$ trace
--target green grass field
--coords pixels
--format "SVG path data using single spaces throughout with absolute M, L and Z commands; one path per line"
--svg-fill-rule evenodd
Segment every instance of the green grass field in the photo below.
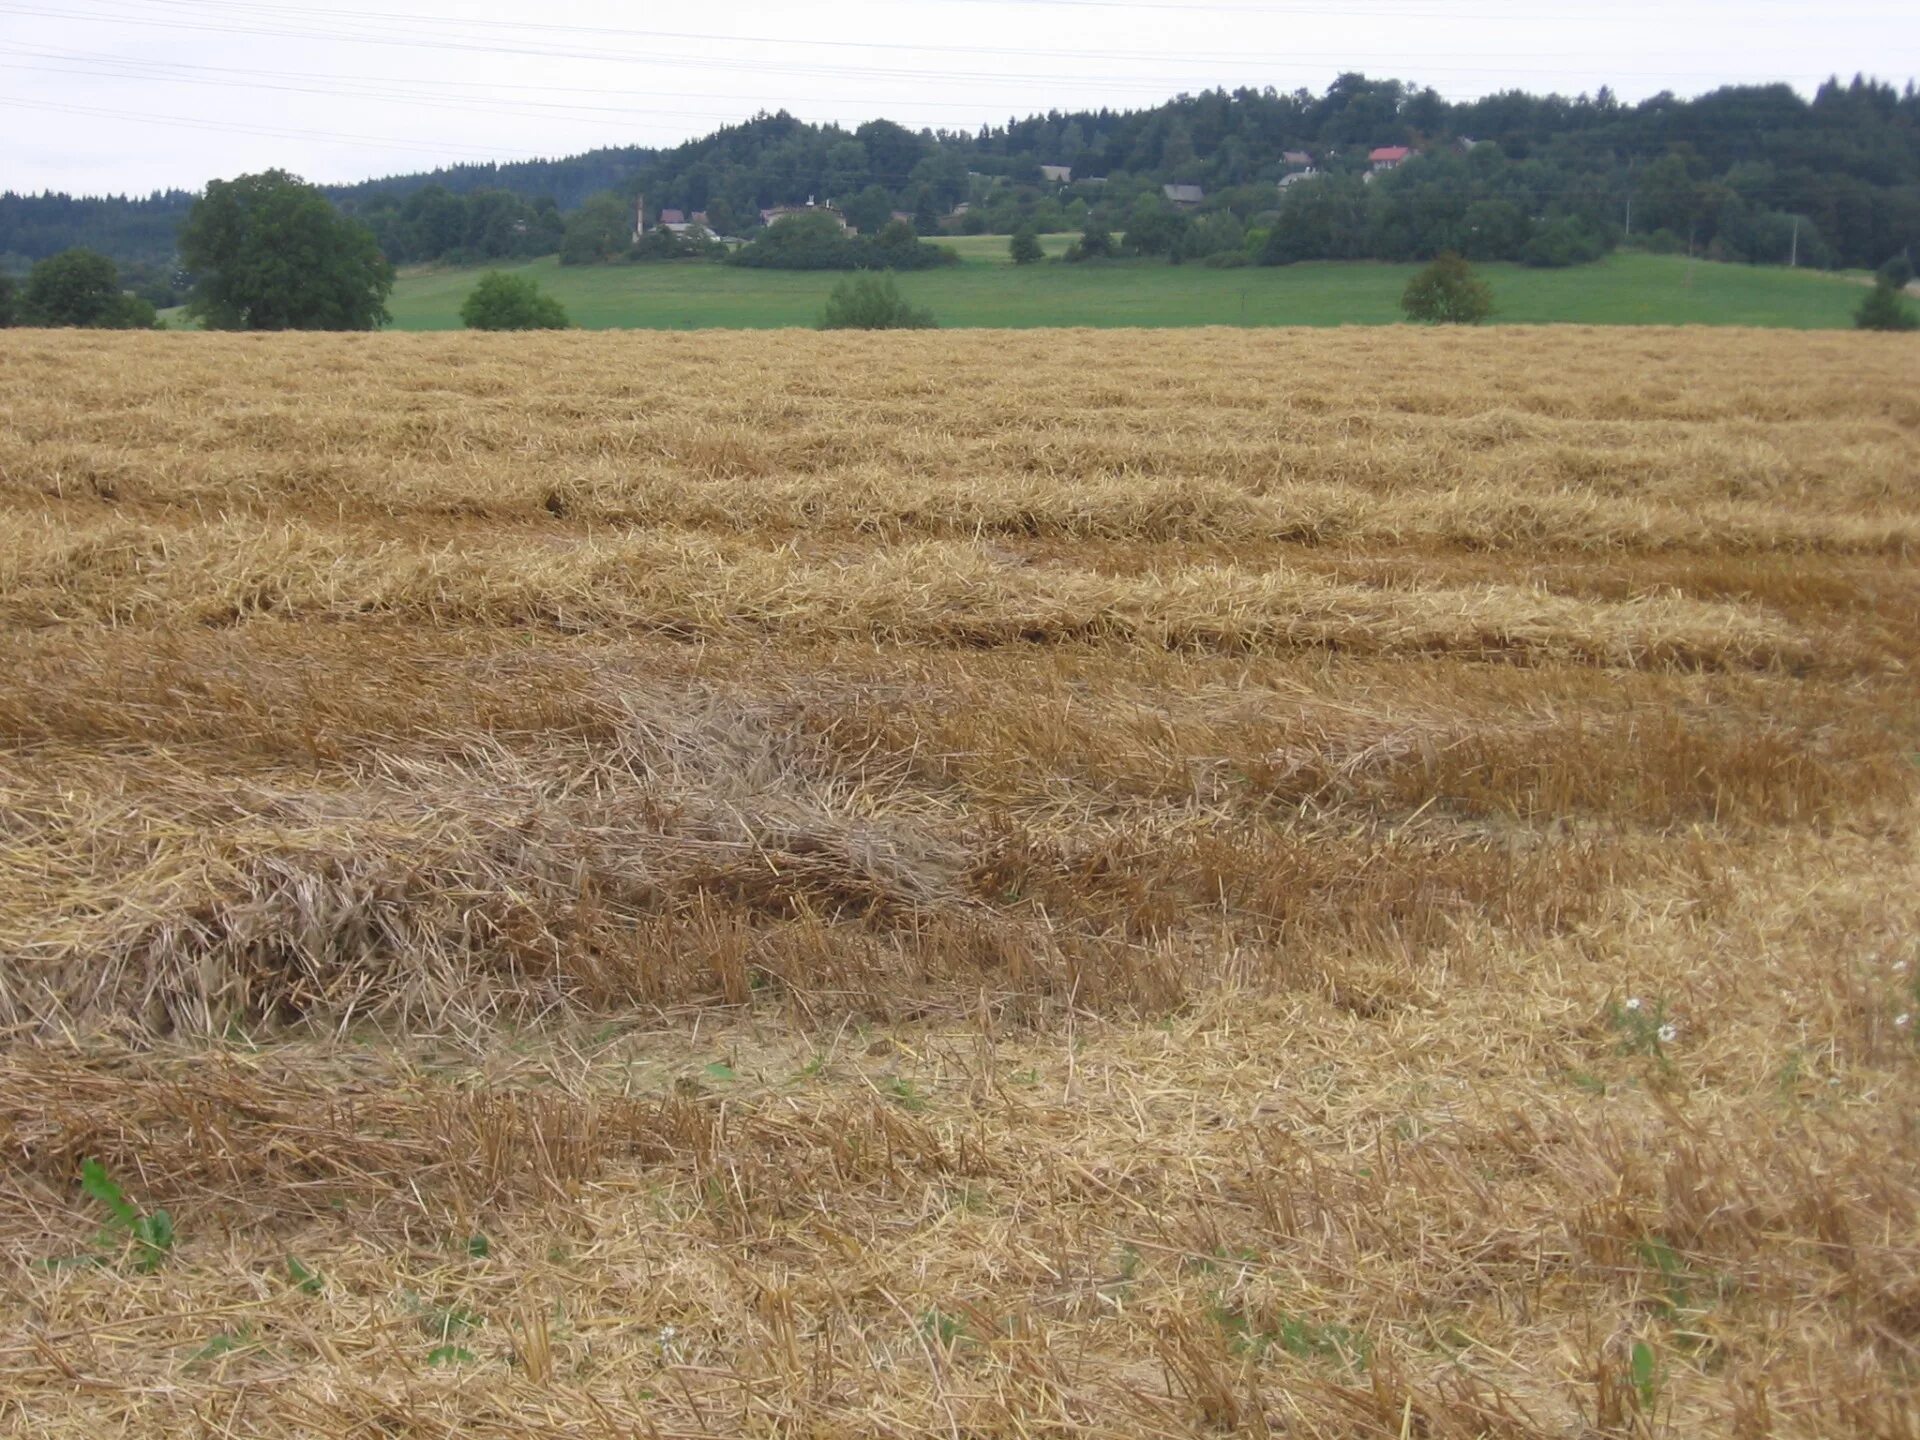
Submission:
M 979 236 L 949 241 L 964 257 L 958 268 L 900 276 L 901 288 L 914 303 L 930 307 L 943 327 L 1142 327 L 1380 324 L 1400 321 L 1399 295 L 1416 266 L 1367 263 L 1314 263 L 1282 268 L 1211 269 L 1151 262 L 1111 262 L 1085 266 L 1045 263 L 1017 269 L 1008 261 L 1006 236 Z M 1481 266 L 1496 294 L 1497 321 L 1508 323 L 1699 324 L 1815 329 L 1848 327 L 1861 291 L 1835 276 L 1817 272 L 1716 264 L 1640 254 L 1618 254 L 1599 264 L 1567 270 L 1534 270 L 1514 265 Z M 587 329 L 771 328 L 814 325 L 837 274 L 746 270 L 706 264 L 664 264 L 566 268 L 546 259 L 513 268 L 535 278 L 565 304 L 575 324 Z M 458 329 L 458 307 L 479 276 L 477 270 L 436 270 L 403 274 L 390 303 L 396 329 Z M 1072 237 L 1047 238 L 1050 255 L 1064 250 Z

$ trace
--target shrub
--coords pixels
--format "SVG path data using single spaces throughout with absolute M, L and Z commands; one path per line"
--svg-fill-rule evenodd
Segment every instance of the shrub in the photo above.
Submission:
M 1874 285 L 1855 312 L 1854 321 L 1856 329 L 1895 332 L 1911 331 L 1920 328 L 1920 316 L 1897 289 L 1883 281 Z
M 1493 313 L 1493 296 L 1490 288 L 1457 253 L 1445 252 L 1411 279 L 1402 297 L 1402 308 L 1412 320 L 1431 324 L 1478 324 Z
M 1906 255 L 1902 254 L 1893 257 L 1884 263 L 1875 274 L 1879 282 L 1897 290 L 1904 290 L 1914 279 L 1914 267 Z
M 844 329 L 880 330 L 889 329 L 930 329 L 937 327 L 931 311 L 914 307 L 900 294 L 896 283 L 890 275 L 865 272 L 842 280 L 833 290 L 818 328 L 823 330 Z
M 856 267 L 864 269 L 915 270 L 935 268 L 959 263 L 959 256 L 951 249 L 922 242 L 908 221 L 890 221 L 872 238 L 852 240 L 853 256 Z
M 1068 262 L 1077 263 L 1089 260 L 1110 258 L 1118 252 L 1111 233 L 1104 224 L 1097 221 L 1089 220 L 1080 239 L 1070 246 L 1064 257 Z
M 1543 224 L 1527 242 L 1520 255 L 1526 265 L 1539 268 L 1562 268 L 1599 261 L 1606 252 L 1606 240 L 1573 218 L 1561 218 Z
M 677 233 L 658 225 L 632 243 L 625 254 L 628 260 L 640 262 L 719 258 L 725 254 L 725 249 L 704 228 L 696 226 Z
M 1010 245 L 1010 255 L 1015 265 L 1026 265 L 1034 263 L 1044 258 L 1044 250 L 1035 232 L 1030 228 L 1022 228 L 1013 235 Z
M 803 270 L 838 270 L 871 269 L 918 270 L 960 263 L 956 254 L 946 248 L 920 241 L 910 223 L 894 220 L 871 238 L 848 235 L 831 215 L 824 213 L 793 215 L 777 221 L 753 241 L 728 257 L 728 263 L 745 267 Z
M 570 323 L 565 310 L 558 300 L 544 293 L 532 278 L 495 271 L 485 274 L 461 306 L 461 318 L 467 328 L 490 331 L 566 329 Z

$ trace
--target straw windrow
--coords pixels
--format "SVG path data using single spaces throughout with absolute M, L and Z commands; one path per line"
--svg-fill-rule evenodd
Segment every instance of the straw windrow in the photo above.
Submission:
M 1915 861 L 1920 425 L 1909 346 L 1868 337 L 1505 330 L 1499 334 L 359 337 L 5 335 L 0 354 L 0 1422 L 32 1435 L 1207 1436 L 1885 1436 L 1918 1434 L 1920 870 Z

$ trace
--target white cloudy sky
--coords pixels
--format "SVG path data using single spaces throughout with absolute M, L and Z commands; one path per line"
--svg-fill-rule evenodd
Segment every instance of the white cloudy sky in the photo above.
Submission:
M 0 189 L 139 192 L 279 165 L 320 181 L 341 181 L 461 160 L 573 153 L 603 144 L 671 144 L 767 107 L 851 125 L 880 114 L 914 126 L 968 127 L 1051 108 L 1136 107 L 1213 85 L 1321 89 L 1344 68 L 1415 80 L 1458 98 L 1514 87 L 1575 93 L 1608 84 L 1628 100 L 1668 89 L 1687 95 L 1727 82 L 1785 80 L 1807 92 L 1827 74 L 1863 71 L 1902 83 L 1920 72 L 1920 34 L 1911 4 L 1837 0 L 1830 6 L 1781 0 L 1040 0 L 732 0 L 722 4 L 650 4 L 640 0 L 421 0 L 240 3 L 236 0 L 0 0 Z

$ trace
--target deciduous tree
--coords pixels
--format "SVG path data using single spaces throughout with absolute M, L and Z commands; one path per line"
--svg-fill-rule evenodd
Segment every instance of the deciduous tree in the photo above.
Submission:
M 188 311 L 214 330 L 371 330 L 389 321 L 385 302 L 394 284 L 394 271 L 366 225 L 342 217 L 320 191 L 286 172 L 277 170 L 211 183 L 180 232 L 180 258 L 196 280 Z
M 117 329 L 151 328 L 156 318 L 152 304 L 122 292 L 115 264 L 109 257 L 75 247 L 41 261 L 30 272 L 20 307 L 25 323 L 42 326 Z

